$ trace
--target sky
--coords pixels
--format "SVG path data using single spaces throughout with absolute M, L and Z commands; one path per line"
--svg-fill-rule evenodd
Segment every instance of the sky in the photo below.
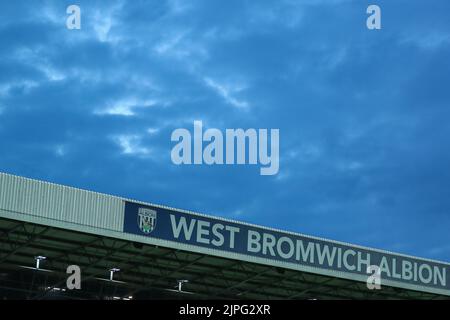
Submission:
M 326 238 L 439 260 L 450 261 L 450 89 L 450 2 L 446 0 L 371 0 L 280 0 L 274 1 L 220 0 L 46 1 L 0 0 L 0 171 L 80 188 Z M 280 169 L 277 175 L 262 176 L 255 165 L 174 165 L 171 160 L 171 133 L 179 127 L 193 131 L 194 120 L 202 120 L 204 128 L 280 129 Z M 381 30 L 368 30 L 366 9 L 371 3 L 381 7 Z M 81 30 L 66 29 L 67 8 L 72 3 L 81 8 Z

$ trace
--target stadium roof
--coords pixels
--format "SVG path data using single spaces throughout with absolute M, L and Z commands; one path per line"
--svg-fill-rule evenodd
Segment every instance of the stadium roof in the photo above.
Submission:
M 40 299 L 61 295 L 82 298 L 120 297 L 163 298 L 294 299 L 441 299 L 450 296 L 449 286 L 447 277 L 450 265 L 446 263 L 388 252 L 239 222 L 102 194 L 6 174 L 0 172 L 0 293 L 7 296 L 17 296 Z M 65 288 L 67 266 L 76 264 L 81 267 L 83 286 L 81 292 L 68 292 Z M 365 268 L 370 265 L 381 267 L 381 290 L 368 290 L 366 283 L 368 275 Z M 36 256 L 47 257 L 36 269 Z M 177 288 L 179 280 L 187 280 L 180 293 Z M 120 269 L 110 281 L 111 268 Z

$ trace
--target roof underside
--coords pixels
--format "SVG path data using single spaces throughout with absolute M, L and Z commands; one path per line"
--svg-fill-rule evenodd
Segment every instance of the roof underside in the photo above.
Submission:
M 446 299 L 447 297 L 434 294 L 383 286 L 381 290 L 368 290 L 365 283 L 318 275 L 303 272 L 234 260 L 117 239 L 14 220 L 0 218 L 0 296 L 32 299 L 65 298 L 89 298 L 126 297 L 131 296 L 144 299 L 172 298 L 187 299 L 191 298 L 200 299 Z M 68 275 L 65 269 L 70 265 L 80 265 L 82 276 L 82 290 L 63 291 L 57 288 L 65 288 Z M 35 269 L 36 263 L 35 258 L 38 254 L 48 258 L 41 262 L 40 270 Z M 114 281 L 109 280 L 109 271 L 112 267 L 122 270 L 114 274 Z M 178 280 L 189 280 L 182 288 L 182 292 L 178 292 Z

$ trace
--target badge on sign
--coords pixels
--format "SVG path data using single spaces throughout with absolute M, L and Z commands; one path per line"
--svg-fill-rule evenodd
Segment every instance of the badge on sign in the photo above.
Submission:
M 139 228 L 142 232 L 146 234 L 150 234 L 155 228 L 156 227 L 157 215 L 157 211 L 146 208 L 139 208 L 138 215 L 138 224 Z

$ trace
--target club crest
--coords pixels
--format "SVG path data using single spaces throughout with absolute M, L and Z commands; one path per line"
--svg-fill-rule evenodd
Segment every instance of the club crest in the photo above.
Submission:
M 156 227 L 157 215 L 157 211 L 146 208 L 139 208 L 138 215 L 138 224 L 139 228 L 142 232 L 146 234 L 150 234 L 155 228 Z

